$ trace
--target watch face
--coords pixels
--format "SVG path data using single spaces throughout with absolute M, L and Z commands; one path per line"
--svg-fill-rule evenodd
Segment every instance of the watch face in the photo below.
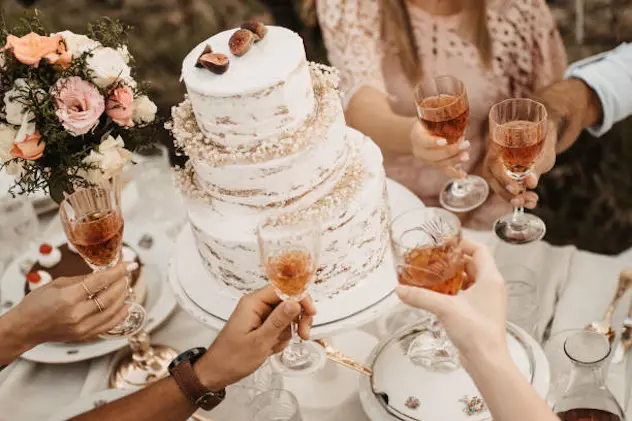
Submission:
M 192 365 L 202 357 L 206 351 L 206 349 L 202 347 L 196 347 L 198 348 L 193 348 L 186 351 L 181 354 L 172 361 L 168 367 L 169 372 L 178 365 L 185 361 L 190 361 L 191 365 Z

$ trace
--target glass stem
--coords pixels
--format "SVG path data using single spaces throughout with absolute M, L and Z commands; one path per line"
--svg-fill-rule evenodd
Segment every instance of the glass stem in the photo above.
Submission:
M 511 223 L 513 230 L 519 230 L 524 227 L 524 207 L 520 206 L 515 206 L 513 212 Z M 520 178 L 516 180 L 518 185 L 518 194 L 520 194 L 525 190 L 524 185 L 524 178 Z
M 289 344 L 284 354 L 291 359 L 294 360 L 301 356 L 303 352 L 303 342 L 301 338 L 298 333 L 299 323 L 302 316 L 302 311 L 297 318 L 297 319 L 291 322 L 291 339 Z
M 455 178 L 452 183 L 451 190 L 452 195 L 458 197 L 462 197 L 466 195 L 469 191 L 469 183 L 467 177 L 462 178 Z M 459 163 L 454 165 L 454 169 L 459 172 L 464 173 L 463 164 Z

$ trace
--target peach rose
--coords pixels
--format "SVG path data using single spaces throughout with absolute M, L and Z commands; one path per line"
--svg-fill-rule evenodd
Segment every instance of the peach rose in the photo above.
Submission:
M 40 140 L 42 137 L 38 130 L 33 133 L 34 134 L 27 135 L 24 141 L 19 143 L 14 143 L 14 144 L 10 152 L 12 156 L 26 160 L 36 160 L 40 158 L 43 154 L 45 147 L 45 142 Z
M 124 127 L 129 127 L 133 126 L 133 93 L 131 88 L 124 86 L 115 89 L 107 100 L 106 105 L 106 114 L 117 124 Z
M 56 64 L 64 68 L 68 68 L 72 59 L 72 55 L 67 51 L 66 46 L 61 35 L 57 35 L 49 37 L 39 35 L 32 32 L 22 37 L 17 37 L 12 35 L 8 35 L 5 49 L 11 50 L 18 61 L 27 65 L 38 67 L 42 59 L 46 59 L 51 64 Z

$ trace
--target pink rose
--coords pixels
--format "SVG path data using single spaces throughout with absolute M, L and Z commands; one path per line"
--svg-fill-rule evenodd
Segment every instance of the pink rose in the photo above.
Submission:
M 38 160 L 43 154 L 46 143 L 41 140 L 42 136 L 37 130 L 33 134 L 27 135 L 24 141 L 18 143 L 14 143 L 10 153 L 12 156 L 26 160 Z
M 89 131 L 97 125 L 100 117 L 104 111 L 105 105 L 104 99 L 96 87 L 92 84 L 84 80 L 77 76 L 58 80 L 53 89 L 52 93 L 55 99 L 56 114 L 65 129 L 75 136 L 83 135 Z
M 129 127 L 133 126 L 133 92 L 131 88 L 124 86 L 116 88 L 111 94 L 106 103 L 106 114 L 117 124 L 124 127 Z

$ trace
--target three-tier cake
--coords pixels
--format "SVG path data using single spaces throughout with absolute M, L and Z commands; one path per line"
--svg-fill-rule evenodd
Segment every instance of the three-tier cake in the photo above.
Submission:
M 314 290 L 317 299 L 331 297 L 354 286 L 381 265 L 388 247 L 388 209 L 386 201 L 385 178 L 380 150 L 369 138 L 346 126 L 337 87 L 337 75 L 331 68 L 307 62 L 301 37 L 282 27 L 268 26 L 264 37 L 255 37 L 256 42 L 247 44 L 245 53 L 233 49 L 236 29 L 217 34 L 194 48 L 184 60 L 182 74 L 188 93 L 187 99 L 173 109 L 172 130 L 175 144 L 190 158 L 186 166 L 178 172 L 177 181 L 187 200 L 190 221 L 198 250 L 212 280 L 245 293 L 266 286 L 267 280 L 259 259 L 256 232 L 257 224 L 266 216 L 279 211 L 287 213 L 288 219 L 319 218 L 322 231 L 319 265 Z M 212 54 L 211 61 L 218 59 L 223 66 L 217 73 L 199 63 L 203 54 Z

